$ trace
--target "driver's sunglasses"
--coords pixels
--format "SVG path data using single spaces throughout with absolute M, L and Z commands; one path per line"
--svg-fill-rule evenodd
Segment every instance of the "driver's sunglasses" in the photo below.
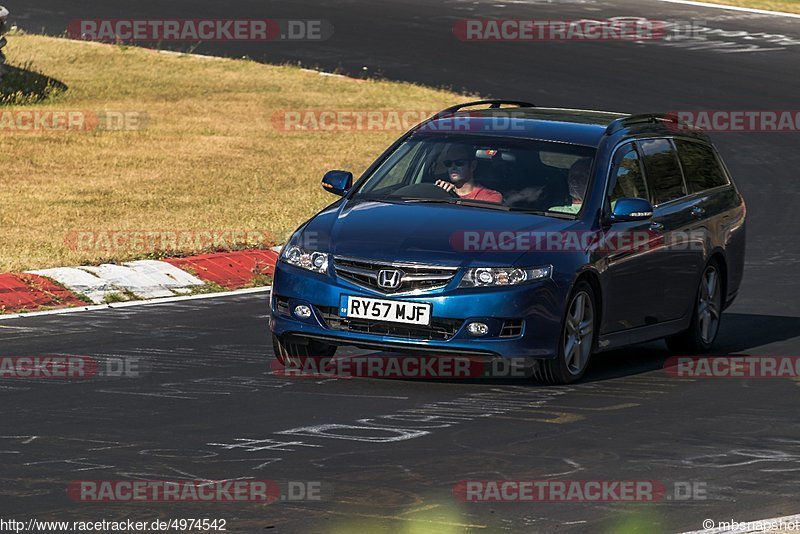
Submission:
M 446 167 L 458 166 L 459 167 L 463 166 L 470 160 L 457 159 L 459 160 L 444 160 L 443 163 Z

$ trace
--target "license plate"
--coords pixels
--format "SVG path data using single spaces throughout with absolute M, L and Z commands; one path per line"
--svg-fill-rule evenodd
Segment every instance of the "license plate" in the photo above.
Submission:
M 353 296 L 341 296 L 339 315 L 342 317 L 368 319 L 379 321 L 410 324 L 429 325 L 431 320 L 431 304 L 378 299 Z

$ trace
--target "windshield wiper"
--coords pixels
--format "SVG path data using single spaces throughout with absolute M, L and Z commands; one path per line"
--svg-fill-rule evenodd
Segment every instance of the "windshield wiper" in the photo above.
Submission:
M 469 199 L 451 198 L 403 198 L 403 201 L 417 203 L 441 203 L 457 205 L 462 205 L 472 207 L 486 208 L 496 210 L 509 211 L 511 208 L 502 204 L 481 202 L 482 201 L 473 201 Z
M 391 196 L 387 198 L 389 198 L 406 202 L 423 203 L 451 203 L 451 201 L 456 199 L 442 198 L 423 198 L 417 197 Z
M 489 203 L 478 201 L 472 201 L 468 199 L 456 199 L 456 204 L 460 205 L 464 205 L 472 207 L 480 207 L 498 210 L 506 211 L 510 211 L 512 209 L 510 207 L 503 204 L 493 203 Z
M 575 214 L 544 210 L 535 210 L 519 207 L 514 207 L 501 204 L 477 201 L 471 199 L 453 198 L 431 198 L 384 195 L 373 197 L 356 197 L 356 199 L 383 202 L 431 203 L 438 204 L 462 205 L 472 207 L 485 208 L 495 210 L 527 213 L 542 216 L 571 220 L 575 218 Z
M 512 207 L 508 210 L 515 212 L 522 212 L 536 215 L 552 217 L 570 220 L 576 218 L 575 214 L 571 214 L 563 212 L 552 211 L 544 210 L 534 210 L 518 207 Z

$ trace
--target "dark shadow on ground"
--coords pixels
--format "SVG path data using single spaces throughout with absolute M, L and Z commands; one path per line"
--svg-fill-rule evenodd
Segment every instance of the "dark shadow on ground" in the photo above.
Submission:
M 663 368 L 667 359 L 672 356 L 698 356 L 751 355 L 752 349 L 800 337 L 800 317 L 779 316 L 733 313 L 725 313 L 722 317 L 722 321 L 714 349 L 706 354 L 680 354 L 670 352 L 663 341 L 657 341 L 599 354 L 594 356 L 583 382 L 607 380 L 620 377 L 635 375 Z M 778 356 L 800 356 L 800 350 L 778 352 L 767 350 L 754 351 L 753 355 Z
M 664 369 L 667 359 L 673 356 L 698 356 L 751 355 L 751 349 L 800 337 L 800 317 L 776 316 L 750 314 L 726 313 L 723 318 L 714 350 L 706 354 L 678 354 L 669 351 L 662 340 L 655 341 L 594 355 L 585 375 L 581 383 L 611 381 L 616 378 L 622 378 Z M 459 383 L 472 383 L 486 386 L 501 385 L 527 385 L 533 387 L 549 387 L 530 378 L 488 377 L 479 377 L 468 379 L 427 378 L 423 379 L 402 378 L 373 377 L 353 377 L 357 379 L 400 380 Z M 390 357 L 402 356 L 402 353 L 379 352 L 355 349 L 350 347 L 340 347 L 337 356 L 354 355 L 366 355 Z M 800 356 L 800 350 L 784 350 L 781 354 L 768 350 L 758 350 L 755 355 L 776 356 Z M 669 377 L 665 370 L 662 376 Z
M 0 81 L 0 105 L 18 105 L 38 103 L 53 97 L 67 90 L 67 85 L 60 81 L 25 67 L 17 67 L 5 64 L 2 68 L 2 77 Z

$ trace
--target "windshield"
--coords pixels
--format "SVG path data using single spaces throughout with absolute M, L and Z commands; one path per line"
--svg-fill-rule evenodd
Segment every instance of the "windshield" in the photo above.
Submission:
M 356 191 L 353 198 L 390 200 L 413 202 L 442 202 L 499 209 L 568 214 L 577 214 L 580 209 L 587 189 L 595 148 L 563 143 L 498 137 L 413 136 L 398 147 Z

